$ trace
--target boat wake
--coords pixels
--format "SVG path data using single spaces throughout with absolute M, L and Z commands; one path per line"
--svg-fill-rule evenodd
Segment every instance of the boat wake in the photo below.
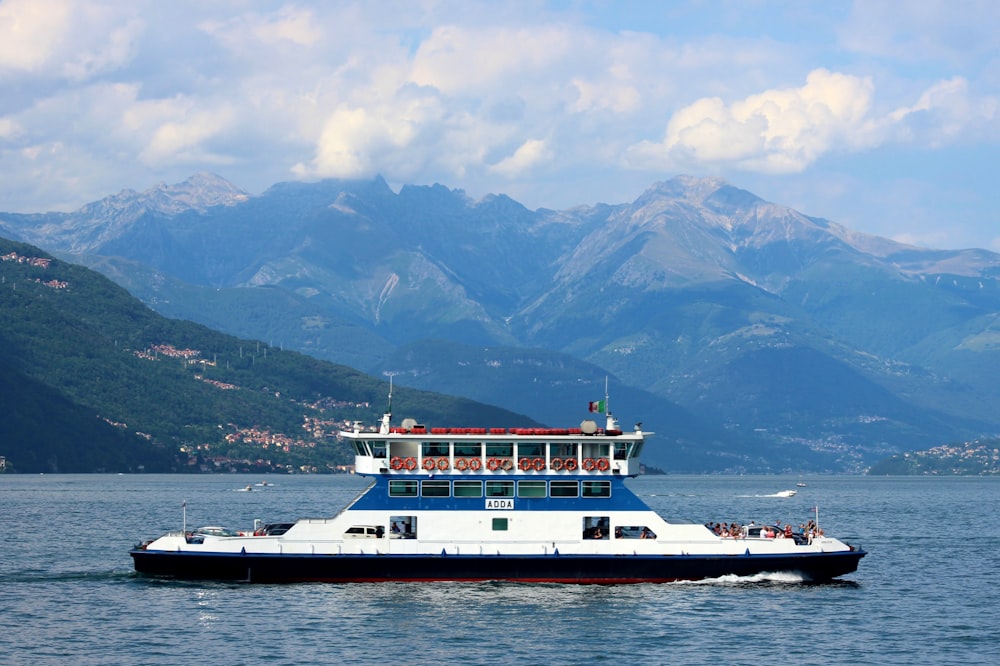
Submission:
M 745 498 L 786 498 L 795 496 L 798 491 L 790 490 L 784 490 L 775 493 L 769 494 L 741 495 L 737 497 Z
M 676 584 L 717 586 L 735 586 L 768 584 L 773 585 L 799 584 L 807 581 L 804 577 L 798 574 L 786 572 L 766 572 L 747 576 L 727 575 L 715 578 L 677 583 Z

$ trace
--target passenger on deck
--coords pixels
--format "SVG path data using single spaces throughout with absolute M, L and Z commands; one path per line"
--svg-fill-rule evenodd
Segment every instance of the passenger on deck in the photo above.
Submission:
M 600 527 L 596 527 L 593 534 L 593 539 L 603 539 L 603 533 Z

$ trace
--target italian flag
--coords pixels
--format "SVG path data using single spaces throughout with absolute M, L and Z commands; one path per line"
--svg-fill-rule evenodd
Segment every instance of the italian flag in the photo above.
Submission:
M 589 402 L 589 412 L 594 413 L 606 413 L 606 400 L 599 400 L 601 401 Z

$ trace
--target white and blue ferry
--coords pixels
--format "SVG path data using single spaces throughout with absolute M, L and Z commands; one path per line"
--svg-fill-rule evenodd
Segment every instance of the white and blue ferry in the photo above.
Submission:
M 808 581 L 824 581 L 854 572 L 865 551 L 827 536 L 774 535 L 758 528 L 722 538 L 702 524 L 667 522 L 631 491 L 624 481 L 639 474 L 639 457 L 647 436 L 640 425 L 625 433 L 609 413 L 604 426 L 585 419 L 578 428 L 427 428 L 409 419 L 394 427 L 387 412 L 376 429 L 365 430 L 359 424 L 340 434 L 354 446 L 356 472 L 374 480 L 354 501 L 331 518 L 302 518 L 293 523 L 261 524 L 243 533 L 219 528 L 172 532 L 131 550 L 137 573 L 186 579 L 240 580 L 253 582 L 498 581 L 607 584 L 675 581 L 786 572 Z

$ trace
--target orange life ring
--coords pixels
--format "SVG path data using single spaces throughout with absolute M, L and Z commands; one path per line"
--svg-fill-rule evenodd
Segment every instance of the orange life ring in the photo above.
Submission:
M 402 460 L 399 456 L 395 456 L 391 458 L 390 465 L 393 470 L 398 470 L 402 468 L 403 464 Z
M 535 458 L 533 461 L 533 468 L 537 471 L 541 471 L 545 469 L 545 460 L 542 458 Z
M 563 468 L 564 464 L 563 460 L 560 458 L 552 458 L 550 465 L 551 469 L 555 471 L 559 471 Z
M 437 462 L 437 466 L 438 470 L 443 471 L 447 470 L 449 467 L 449 461 L 447 457 L 440 457 Z
M 478 458 L 471 458 L 468 463 L 469 469 L 472 471 L 479 471 L 482 466 L 482 461 Z
M 596 461 L 592 458 L 586 458 L 583 462 L 582 466 L 585 471 L 593 471 L 596 466 Z
M 413 471 L 417 466 L 416 459 L 413 457 L 407 457 L 404 462 L 404 466 L 406 470 Z
M 490 471 L 496 471 L 500 466 L 500 461 L 496 458 L 489 458 L 487 462 L 487 469 Z
M 461 471 L 468 469 L 469 463 L 465 458 L 457 458 L 455 462 L 455 469 Z
M 523 471 L 527 471 L 531 469 L 532 463 L 531 459 L 527 458 L 522 458 L 519 460 L 518 467 Z
M 571 472 L 577 470 L 578 463 L 576 458 L 567 458 L 565 461 L 564 466 L 566 470 Z
M 510 471 L 513 467 L 513 461 L 509 458 L 504 458 L 501 462 L 501 468 L 505 471 Z
M 436 464 L 435 459 L 428 457 L 423 460 L 422 466 L 424 470 L 430 471 L 434 469 Z
M 605 457 L 597 460 L 597 467 L 598 471 L 606 471 L 609 469 L 610 465 L 609 461 Z

